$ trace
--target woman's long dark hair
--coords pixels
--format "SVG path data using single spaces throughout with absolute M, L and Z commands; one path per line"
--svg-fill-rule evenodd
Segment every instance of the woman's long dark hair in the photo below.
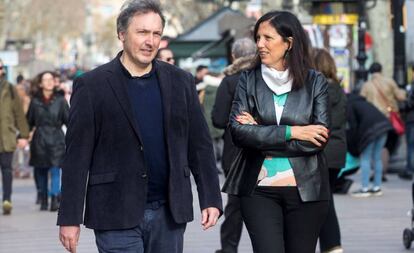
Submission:
M 42 79 L 45 74 L 50 74 L 54 77 L 55 77 L 55 73 L 52 71 L 44 71 L 36 75 L 36 77 L 32 80 L 30 90 L 30 94 L 33 98 L 34 97 L 42 98 L 43 96 L 42 88 L 40 86 Z
M 263 15 L 256 23 L 254 29 L 254 38 L 257 43 L 257 35 L 260 24 L 267 21 L 277 32 L 281 36 L 286 43 L 289 37 L 293 38 L 292 46 L 285 56 L 285 60 L 286 66 L 289 70 L 290 77 L 292 78 L 292 88 L 295 89 L 302 87 L 305 81 L 309 69 L 313 66 L 310 54 L 310 44 L 309 39 L 298 18 L 292 13 L 285 11 L 272 11 Z M 259 54 L 256 56 L 255 67 L 256 67 L 261 63 Z

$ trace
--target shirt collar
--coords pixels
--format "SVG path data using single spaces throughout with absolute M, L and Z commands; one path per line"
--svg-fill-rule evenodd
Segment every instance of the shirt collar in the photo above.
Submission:
M 141 76 L 132 76 L 131 74 L 122 63 L 121 60 L 121 56 L 123 51 L 121 51 L 117 56 L 117 62 L 119 65 L 124 75 L 129 79 L 145 79 L 150 78 L 155 74 L 156 68 L 155 60 L 152 61 L 152 66 L 151 71 Z

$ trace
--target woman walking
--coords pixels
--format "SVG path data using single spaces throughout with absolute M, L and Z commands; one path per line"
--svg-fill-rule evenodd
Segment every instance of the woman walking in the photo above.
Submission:
M 255 253 L 314 253 L 321 226 L 325 219 L 329 205 L 328 169 L 325 157 L 322 151 L 327 141 L 329 124 L 328 85 L 323 75 L 311 69 L 311 59 L 308 39 L 304 30 L 296 16 L 286 11 L 272 11 L 262 16 L 255 25 L 254 34 L 258 52 L 257 61 L 253 68 L 241 75 L 235 95 L 230 116 L 230 128 L 234 143 L 242 149 L 229 173 L 223 190 L 228 193 L 241 196 L 241 210 Z
M 32 141 L 30 147 L 31 152 L 30 165 L 35 168 L 35 175 L 38 185 L 41 198 L 41 205 L 40 210 L 48 210 L 48 173 L 50 170 L 51 176 L 51 185 L 50 190 L 51 200 L 50 211 L 57 211 L 59 206 L 60 184 L 60 163 L 65 151 L 64 134 L 62 130 L 62 126 L 67 124 L 68 119 L 69 107 L 64 97 L 55 92 L 55 85 L 53 72 L 48 71 L 38 74 L 35 84 L 38 88 L 31 101 L 27 115 L 28 122 L 31 130 L 34 130 Z
M 328 84 L 329 107 L 331 112 L 331 128 L 329 141 L 324 150 L 327 158 L 331 196 L 327 219 L 322 226 L 319 239 L 320 251 L 323 253 L 342 253 L 343 251 L 341 244 L 341 240 L 339 224 L 334 204 L 334 199 L 332 194 L 335 188 L 339 172 L 345 165 L 345 161 L 347 148 L 346 139 L 346 96 L 340 85 L 340 83 L 337 77 L 337 72 L 334 59 L 326 49 L 313 49 L 313 56 L 315 69 L 319 71 L 327 78 Z

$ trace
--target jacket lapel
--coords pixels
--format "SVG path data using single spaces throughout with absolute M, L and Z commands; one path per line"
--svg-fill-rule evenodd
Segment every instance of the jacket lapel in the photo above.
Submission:
M 107 77 L 108 82 L 110 85 L 128 120 L 134 132 L 140 141 L 142 140 L 134 115 L 134 114 L 130 100 L 127 90 L 127 84 L 125 80 L 122 76 L 123 75 L 122 70 L 119 65 L 122 63 L 115 61 L 119 61 L 119 56 L 111 62 L 111 68 L 107 70 L 112 73 Z
M 156 73 L 158 80 L 162 99 L 164 126 L 164 131 L 166 138 L 167 141 L 168 139 L 168 131 L 170 122 L 171 110 L 172 88 L 171 77 L 172 79 L 170 72 L 167 68 L 163 68 L 161 64 L 160 65 L 157 61 L 153 61 L 156 69 Z
M 262 122 L 257 122 L 260 124 L 274 124 L 277 122 L 276 118 L 276 114 L 273 97 L 273 93 L 264 81 L 262 77 L 261 70 L 260 68 L 257 68 L 255 72 L 256 78 L 255 77 L 256 83 L 256 98 L 257 100 L 255 104 L 256 104 L 258 108 L 257 109 L 260 115 L 261 115 L 265 116 L 261 118 Z M 255 117 L 255 115 L 252 116 Z
M 305 88 L 300 88 L 302 89 L 292 89 L 290 93 L 288 94 L 282 114 L 280 121 L 280 125 L 288 125 L 287 119 L 291 117 L 290 121 L 296 117 L 297 110 L 296 110 L 300 104 L 301 94 L 300 96 L 301 91 Z

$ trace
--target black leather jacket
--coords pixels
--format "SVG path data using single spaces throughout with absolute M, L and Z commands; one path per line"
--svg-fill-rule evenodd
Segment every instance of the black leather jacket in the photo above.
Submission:
M 285 141 L 286 125 L 295 126 L 300 126 L 312 124 L 320 124 L 329 128 L 329 117 L 328 84 L 323 75 L 313 70 L 309 70 L 306 82 L 302 88 L 292 90 L 288 96 L 279 125 L 277 125 L 272 92 L 263 80 L 260 67 L 242 74 L 236 91 L 230 116 L 230 127 L 234 143 L 245 150 L 246 159 L 238 169 L 243 175 L 228 178 L 223 191 L 231 194 L 242 195 L 248 195 L 253 191 L 257 183 L 257 177 L 265 156 L 288 157 L 294 172 L 298 188 L 302 201 L 308 201 L 329 200 L 328 168 L 323 150 L 324 146 L 318 147 L 310 142 L 294 140 Z M 234 118 L 243 111 L 248 111 L 256 120 L 259 125 L 243 125 L 239 123 Z

